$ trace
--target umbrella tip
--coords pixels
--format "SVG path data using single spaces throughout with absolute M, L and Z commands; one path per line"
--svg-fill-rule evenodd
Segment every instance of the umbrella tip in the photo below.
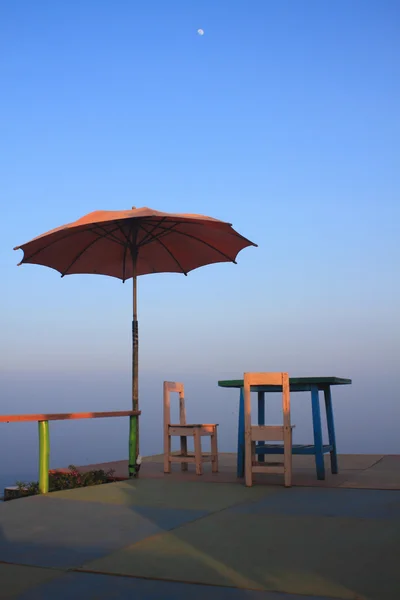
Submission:
M 132 206 L 132 210 L 135 210 L 137 208 L 134 206 Z

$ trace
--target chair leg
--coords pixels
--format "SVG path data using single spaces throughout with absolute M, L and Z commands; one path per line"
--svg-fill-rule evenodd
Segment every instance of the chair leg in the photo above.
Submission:
M 211 443 L 212 465 L 212 472 L 217 474 L 218 470 L 218 453 L 217 432 L 217 427 L 215 427 L 213 432 L 211 435 Z
M 253 466 L 253 463 L 257 462 L 256 447 L 256 442 L 252 442 L 251 446 L 252 464 Z
M 202 466 L 202 459 L 201 440 L 200 432 L 197 428 L 194 432 L 194 446 L 195 456 L 196 474 L 198 475 L 202 475 L 203 471 Z
M 180 439 L 181 451 L 181 455 L 183 456 L 187 456 L 187 437 L 185 436 L 181 436 Z M 184 471 L 188 471 L 188 463 L 181 463 L 181 470 Z
M 319 397 L 319 391 L 317 386 L 312 386 L 311 390 L 312 402 L 313 425 L 314 431 L 315 460 L 316 463 L 317 477 L 320 481 L 325 479 L 325 471 L 323 451 L 323 445 L 322 432 L 320 408 Z
M 330 452 L 331 466 L 331 470 L 332 474 L 338 474 L 338 463 L 337 454 L 335 433 L 333 412 L 331 396 L 331 390 L 329 385 L 324 391 L 326 411 L 327 424 L 329 439 L 329 443 L 332 449 Z
M 284 483 L 285 487 L 291 487 L 292 483 L 292 432 L 290 429 L 288 432 L 284 431 Z
M 245 443 L 245 485 L 250 488 L 253 484 L 252 460 L 252 446 L 250 436 L 250 432 L 248 432 L 246 436 Z
M 166 432 L 164 438 L 164 473 L 170 473 L 171 471 L 171 463 L 170 459 L 171 451 L 171 437 L 168 432 Z
M 244 477 L 245 465 L 244 463 L 245 459 L 245 423 L 244 400 L 244 392 L 242 387 L 240 393 L 239 413 L 238 422 L 238 437 L 237 460 L 237 477 L 239 478 Z
M 288 456 L 288 453 L 285 453 L 284 460 L 284 481 L 285 487 L 291 487 L 292 483 L 292 472 L 291 457 Z

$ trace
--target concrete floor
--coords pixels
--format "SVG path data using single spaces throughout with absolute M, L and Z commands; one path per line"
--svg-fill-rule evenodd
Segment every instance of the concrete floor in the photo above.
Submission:
M 293 456 L 293 485 L 311 487 L 338 487 L 368 489 L 395 489 L 400 490 L 400 455 L 346 455 L 338 455 L 339 475 L 330 474 L 330 455 L 325 455 L 326 478 L 323 482 L 316 479 L 315 461 L 313 456 Z M 243 480 L 237 479 L 236 474 L 236 454 L 230 453 L 219 453 L 219 474 L 212 474 L 210 463 L 204 463 L 204 474 L 201 479 L 202 481 L 232 483 L 243 485 Z M 163 454 L 144 458 L 140 473 L 140 478 L 164 478 L 163 467 Z M 127 477 L 128 471 L 128 461 L 118 461 L 111 463 L 106 463 L 81 467 L 82 471 L 95 468 L 114 469 L 116 477 Z M 194 474 L 194 465 L 189 465 L 189 472 L 182 473 L 179 465 L 174 464 L 171 475 L 167 476 L 174 480 L 195 481 L 199 478 Z M 278 475 L 259 475 L 255 480 L 259 485 L 282 485 L 282 477 Z
M 399 457 L 341 457 L 342 473 L 317 483 L 312 462 L 296 456 L 295 487 L 286 490 L 279 479 L 271 484 L 270 477 L 261 478 L 258 485 L 248 489 L 234 477 L 234 456 L 221 454 L 221 475 L 207 473 L 202 477 L 176 470 L 169 477 L 162 474 L 161 456 L 144 461 L 139 479 L 15 500 L 0 505 L 0 598 L 39 599 L 118 598 L 212 600 L 322 600 L 397 600 L 400 596 L 400 573 L 398 566 L 400 539 L 400 491 L 390 488 L 399 483 Z M 373 486 L 381 489 L 358 489 Z

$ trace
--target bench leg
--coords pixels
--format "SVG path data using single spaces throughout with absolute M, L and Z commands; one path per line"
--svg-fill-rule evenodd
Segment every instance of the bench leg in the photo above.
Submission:
M 202 459 L 201 440 L 200 432 L 197 428 L 194 432 L 194 446 L 195 456 L 196 474 L 198 475 L 202 475 L 203 471 L 202 466 Z
M 211 443 L 212 465 L 212 472 L 217 474 L 218 470 L 218 453 L 217 432 L 217 427 L 215 427 L 214 430 L 213 434 L 211 436 Z
M 318 387 L 313 385 L 311 389 L 312 403 L 313 425 L 314 435 L 315 457 L 317 476 L 319 480 L 325 480 L 325 472 L 323 450 L 322 430 Z
M 332 474 L 338 474 L 338 465 L 336 444 L 334 422 L 333 411 L 330 385 L 324 391 L 325 404 L 326 408 L 327 424 L 329 439 L 329 443 L 332 448 L 330 452 L 331 466 L 331 470 Z

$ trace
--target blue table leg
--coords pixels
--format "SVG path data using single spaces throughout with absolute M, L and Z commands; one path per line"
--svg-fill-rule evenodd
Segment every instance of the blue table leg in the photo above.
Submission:
M 311 386 L 312 405 L 313 425 L 314 435 L 315 457 L 317 476 L 319 480 L 325 479 L 325 472 L 323 452 L 323 446 L 322 431 L 319 398 L 318 386 Z
M 333 411 L 330 386 L 326 387 L 324 390 L 324 394 L 326 410 L 327 420 L 327 424 L 329 439 L 329 443 L 332 448 L 330 453 L 331 465 L 331 470 L 332 474 L 338 474 L 338 467 L 337 454 L 335 434 L 334 422 Z
M 265 425 L 265 392 L 258 392 L 258 424 L 261 425 Z M 260 454 L 257 458 L 260 462 L 264 462 L 265 460 L 265 456 L 264 454 Z M 259 441 L 257 445 L 263 445 L 264 443 L 263 441 Z
M 240 388 L 239 416 L 238 427 L 238 438 L 237 461 L 237 477 L 244 477 L 244 462 L 245 440 L 244 413 L 244 393 L 243 388 Z

